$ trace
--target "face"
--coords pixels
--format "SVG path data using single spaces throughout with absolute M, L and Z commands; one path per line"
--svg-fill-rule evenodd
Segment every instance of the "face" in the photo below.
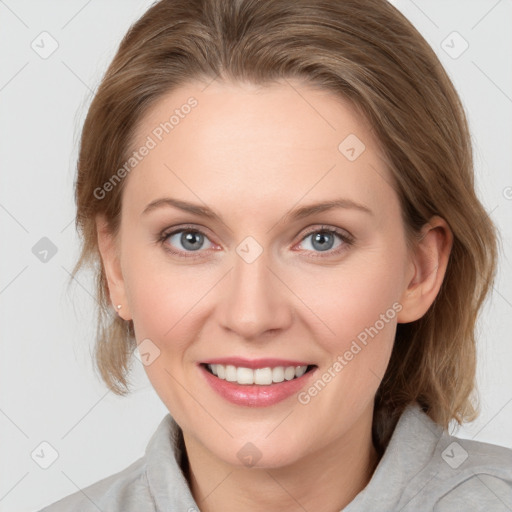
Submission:
M 244 451 L 254 450 L 254 459 L 260 467 L 285 466 L 337 444 L 355 443 L 371 424 L 374 397 L 387 366 L 408 285 L 415 272 L 406 245 L 399 200 L 370 127 L 348 103 L 329 93 L 293 81 L 260 88 L 245 84 L 189 84 L 162 98 L 138 125 L 134 148 L 151 147 L 126 178 L 119 238 L 119 282 L 113 286 L 125 320 L 133 319 L 137 342 L 144 342 L 149 364 L 144 368 L 154 388 L 187 436 L 219 460 L 236 465 L 243 464 Z M 164 124 L 178 108 L 172 127 Z

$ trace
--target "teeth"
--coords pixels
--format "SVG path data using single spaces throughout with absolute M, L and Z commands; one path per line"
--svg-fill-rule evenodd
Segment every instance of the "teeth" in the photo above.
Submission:
M 306 372 L 307 368 L 307 366 L 297 366 L 295 370 L 295 377 L 300 377 Z
M 284 376 L 285 380 L 292 380 L 295 376 L 295 368 L 293 367 L 286 367 L 284 371 Z
M 236 371 L 237 371 L 237 377 L 236 381 L 240 384 L 253 384 L 254 382 L 254 371 L 248 368 L 238 367 Z M 223 365 L 218 365 L 221 366 Z
M 297 366 L 290 366 L 286 367 L 282 366 L 273 368 L 267 367 L 253 370 L 253 369 L 242 367 L 236 367 L 232 365 L 210 364 L 208 367 L 214 375 L 221 379 L 231 382 L 236 382 L 242 385 L 249 385 L 253 384 L 262 385 L 270 385 L 273 383 L 278 383 L 300 377 L 307 371 L 307 365 Z
M 276 383 L 283 382 L 284 380 L 284 367 L 276 367 L 272 369 L 272 381 Z
M 227 381 L 234 382 L 237 380 L 237 371 L 236 367 L 232 365 L 227 365 L 229 366 L 226 366 L 225 378 Z
M 254 373 L 254 383 L 260 385 L 268 385 L 273 382 L 272 381 L 272 369 L 270 368 L 264 368 L 260 369 L 255 369 L 253 373 Z

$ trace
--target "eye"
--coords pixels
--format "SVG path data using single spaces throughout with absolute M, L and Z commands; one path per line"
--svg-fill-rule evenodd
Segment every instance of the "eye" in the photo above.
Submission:
M 325 226 L 311 231 L 302 238 L 302 242 L 309 240 L 309 242 L 305 244 L 307 250 L 315 252 L 328 252 L 329 255 L 336 254 L 344 250 L 349 246 L 353 244 L 353 239 L 349 234 L 338 229 Z M 338 239 L 338 243 L 336 246 L 336 237 Z
M 213 245 L 206 235 L 205 233 L 195 228 L 183 228 L 174 230 L 170 232 L 163 232 L 159 240 L 163 245 L 165 249 L 174 254 L 185 257 L 194 256 L 193 254 L 188 254 L 186 253 L 200 252 L 201 249 L 207 249 L 213 247 Z M 205 242 L 209 243 L 211 245 L 205 247 Z
M 164 231 L 159 237 L 158 242 L 161 243 L 165 250 L 180 257 L 194 257 L 200 254 L 202 249 L 210 249 L 215 246 L 203 231 L 194 227 L 183 226 L 170 231 Z M 345 250 L 354 243 L 353 237 L 346 232 L 339 229 L 327 226 L 322 226 L 310 231 L 302 238 L 301 243 L 306 245 L 304 250 L 314 253 L 314 257 L 321 257 L 325 255 L 320 253 L 326 253 L 325 256 L 330 256 L 340 253 Z

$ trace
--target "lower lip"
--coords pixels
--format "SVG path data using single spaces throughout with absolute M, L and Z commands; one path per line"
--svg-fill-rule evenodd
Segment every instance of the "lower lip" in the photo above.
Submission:
M 207 370 L 203 365 L 199 365 L 200 370 L 211 387 L 226 400 L 237 405 L 252 407 L 263 407 L 270 406 L 286 399 L 300 391 L 304 386 L 316 369 L 314 368 L 300 377 L 279 383 L 274 383 L 270 385 L 241 385 L 235 382 L 231 382 L 218 378 Z

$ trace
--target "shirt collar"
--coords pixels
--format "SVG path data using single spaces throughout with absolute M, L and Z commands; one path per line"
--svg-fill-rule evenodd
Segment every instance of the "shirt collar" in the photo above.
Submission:
M 197 505 L 194 500 L 180 466 L 181 454 L 180 442 L 181 430 L 171 415 L 167 414 L 162 420 L 149 442 L 146 449 L 147 476 L 150 494 L 153 496 L 157 510 L 167 511 L 172 510 L 197 511 Z
M 400 417 L 384 453 L 366 487 L 344 508 L 342 512 L 354 512 L 358 510 L 390 510 L 398 502 L 403 491 L 412 477 L 421 471 L 431 458 L 443 430 L 424 413 L 418 404 L 409 404 Z M 150 492 L 154 499 L 157 510 L 197 510 L 197 506 L 181 469 L 180 464 L 182 453 L 181 444 L 182 434 L 180 428 L 169 413 L 162 420 L 149 442 L 146 451 L 147 476 Z M 407 465 L 407 471 L 402 469 Z M 386 489 L 385 495 L 381 492 Z
M 394 510 L 404 491 L 415 493 L 410 484 L 411 480 L 425 468 L 432 457 L 443 432 L 443 428 L 432 420 L 421 408 L 417 403 L 411 403 L 404 410 L 397 423 L 386 449 L 366 487 L 344 508 L 342 512 L 353 512 L 367 510 Z

